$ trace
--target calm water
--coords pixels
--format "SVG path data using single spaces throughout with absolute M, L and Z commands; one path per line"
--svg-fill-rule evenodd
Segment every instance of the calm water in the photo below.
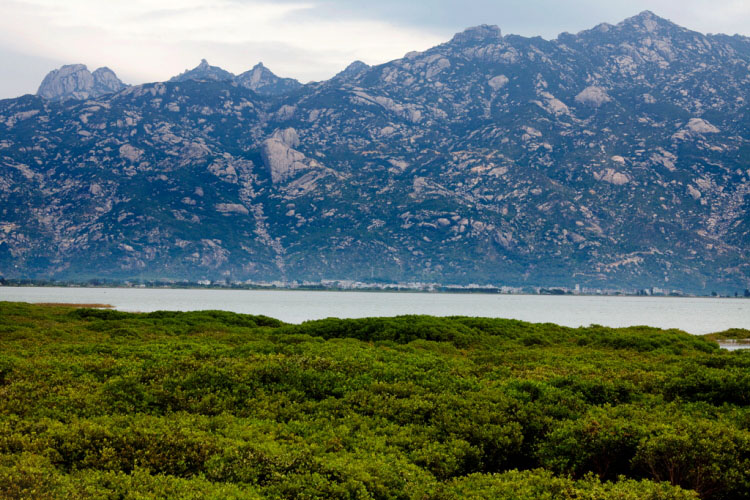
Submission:
M 143 289 L 98 288 L 0 287 L 0 301 L 93 303 L 106 303 L 124 311 L 183 310 L 219 309 L 243 313 L 267 315 L 291 323 L 328 317 L 348 318 L 410 314 L 426 314 L 439 316 L 456 315 L 511 318 L 534 322 L 550 322 L 573 327 L 597 324 L 614 327 L 644 325 L 666 328 L 678 328 L 694 334 L 710 333 L 730 328 L 750 328 L 750 300 L 741 299 L 559 296 L 454 294 L 349 292 Z

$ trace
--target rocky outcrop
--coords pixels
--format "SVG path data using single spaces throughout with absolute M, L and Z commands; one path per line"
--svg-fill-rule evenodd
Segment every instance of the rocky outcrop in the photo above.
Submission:
M 234 80 L 239 84 L 250 89 L 261 95 L 274 96 L 284 94 L 298 89 L 303 86 L 296 80 L 289 78 L 281 78 L 277 76 L 261 63 L 257 63 L 252 69 L 237 76 Z
M 107 94 L 118 92 L 126 87 L 113 71 L 105 67 L 100 68 L 91 73 L 84 64 L 73 64 L 64 66 L 49 73 L 42 82 L 37 92 L 39 96 L 52 100 L 81 99 L 95 98 Z
M 699 118 L 691 118 L 686 126 L 689 131 L 699 134 L 715 134 L 720 132 L 720 130 L 706 120 Z
M 348 65 L 344 70 L 335 75 L 333 79 L 345 82 L 354 81 L 372 67 L 361 61 L 357 60 Z
M 505 86 L 509 83 L 509 79 L 504 75 L 498 75 L 489 79 L 488 84 L 493 90 L 497 91 Z
M 588 105 L 594 107 L 598 107 L 611 101 L 611 99 L 604 88 L 596 86 L 589 86 L 575 96 L 575 101 L 581 104 Z
M 496 42 L 502 39 L 502 31 L 497 25 L 480 25 L 478 26 L 469 28 L 455 35 L 449 43 L 458 45 L 463 44 L 490 43 Z
M 616 185 L 622 185 L 627 184 L 629 180 L 628 176 L 617 171 L 611 168 L 608 168 L 603 171 L 594 173 L 594 177 L 598 180 L 610 183 Z
M 170 79 L 171 82 L 183 82 L 188 80 L 203 81 L 233 81 L 235 77 L 233 74 L 219 67 L 210 65 L 206 59 L 202 59 L 199 65 L 190 70 L 186 70 L 182 73 Z
M 262 158 L 274 184 L 279 184 L 294 176 L 298 173 L 308 168 L 305 155 L 294 149 L 299 146 L 300 142 L 299 137 L 295 129 L 291 128 L 278 130 L 269 138 L 263 142 L 261 149 Z
M 101 67 L 94 71 L 92 74 L 94 81 L 94 91 L 101 95 L 118 92 L 126 87 L 126 86 L 116 75 L 112 70 L 106 67 Z

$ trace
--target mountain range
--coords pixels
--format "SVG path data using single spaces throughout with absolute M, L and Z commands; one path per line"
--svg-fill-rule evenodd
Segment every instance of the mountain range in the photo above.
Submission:
M 37 94 L 0 101 L 0 270 L 5 277 L 68 278 L 126 278 L 410 281 L 531 286 L 659 287 L 697 292 L 748 289 L 750 272 L 750 39 L 742 36 L 706 35 L 680 27 L 648 11 L 622 22 L 548 40 L 503 34 L 495 25 L 470 28 L 437 47 L 373 67 L 357 61 L 330 80 L 305 84 L 278 77 L 261 64 L 238 76 L 205 62 L 167 81 L 126 87 L 107 67 L 91 73 L 82 65 L 63 66 L 46 77 Z

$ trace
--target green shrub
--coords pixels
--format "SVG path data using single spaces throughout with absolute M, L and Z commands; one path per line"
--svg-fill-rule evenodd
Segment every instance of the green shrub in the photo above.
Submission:
M 649 435 L 641 438 L 633 463 L 658 481 L 664 481 L 697 491 L 702 499 L 733 499 L 740 500 L 750 498 L 750 433 L 735 428 L 724 423 L 697 418 L 689 419 L 682 418 L 672 423 L 662 424 Z
M 724 403 L 746 406 L 750 404 L 750 372 L 747 367 L 724 366 L 720 368 L 714 368 L 691 363 L 683 367 L 677 374 L 666 381 L 664 391 L 666 396 L 671 399 L 679 398 L 690 401 L 704 401 L 717 405 Z
M 698 498 L 694 493 L 663 483 L 629 480 L 622 478 L 616 482 L 602 482 L 592 477 L 587 477 L 580 481 L 574 481 L 568 478 L 555 476 L 547 470 L 531 470 L 529 471 L 511 471 L 500 474 L 477 474 L 455 480 L 438 488 L 429 498 L 433 500 L 483 500 L 489 498 L 504 500 L 614 500 L 693 500 Z
M 576 477 L 582 477 L 591 472 L 603 479 L 614 479 L 621 475 L 633 475 L 631 462 L 636 453 L 640 440 L 648 431 L 642 419 L 647 417 L 640 415 L 618 415 L 609 407 L 593 409 L 583 418 L 564 422 L 547 435 L 539 447 L 538 454 L 541 465 L 553 471 L 564 474 L 571 474 Z

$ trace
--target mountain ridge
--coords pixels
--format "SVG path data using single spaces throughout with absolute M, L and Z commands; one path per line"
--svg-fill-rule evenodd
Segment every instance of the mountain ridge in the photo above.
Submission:
M 55 101 L 71 99 L 84 100 L 118 92 L 128 87 L 120 81 L 112 70 L 105 67 L 97 69 L 92 74 L 84 64 L 69 64 L 51 71 L 42 82 L 36 95 Z M 276 96 L 296 90 L 303 85 L 294 79 L 278 77 L 260 62 L 246 72 L 236 75 L 218 66 L 211 66 L 204 57 L 196 68 L 186 70 L 168 80 L 170 82 L 183 82 L 189 80 L 206 81 L 206 80 L 235 82 L 262 95 Z
M 501 34 L 500 28 L 480 27 L 436 47 L 376 66 L 359 64 L 331 79 L 273 95 L 262 95 L 233 81 L 176 81 L 135 86 L 88 101 L 67 101 L 58 107 L 43 99 L 28 97 L 0 102 L 0 181 L 6 187 L 0 207 L 0 273 L 43 277 L 84 275 L 297 280 L 344 279 L 554 286 L 600 286 L 743 290 L 750 279 L 750 140 L 747 136 L 750 45 L 737 38 L 696 33 L 644 12 L 621 23 L 548 40 Z

